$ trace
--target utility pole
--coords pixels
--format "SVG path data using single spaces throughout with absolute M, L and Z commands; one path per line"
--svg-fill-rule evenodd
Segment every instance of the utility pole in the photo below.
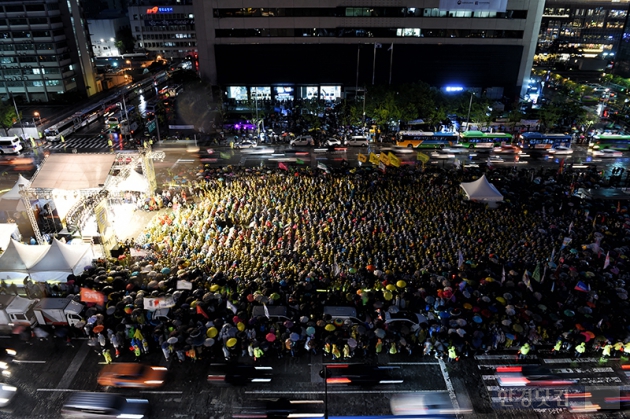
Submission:
M 470 100 L 469 105 L 468 113 L 467 114 L 466 131 L 469 131 L 470 113 L 471 113 L 472 102 L 474 94 L 474 92 L 471 92 Z
M 25 141 L 26 139 L 26 137 L 22 122 L 18 108 L 14 97 L 12 93 L 11 92 L 11 97 L 13 102 L 17 118 L 20 125 L 23 136 L 22 134 L 22 137 Z

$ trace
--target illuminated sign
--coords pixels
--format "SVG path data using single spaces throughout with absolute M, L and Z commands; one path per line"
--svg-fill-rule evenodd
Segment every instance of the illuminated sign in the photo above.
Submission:
M 459 92 L 463 91 L 463 87 L 459 86 L 448 86 L 444 89 L 448 92 Z
M 159 7 L 155 6 L 155 7 L 147 9 L 146 13 L 149 14 L 156 14 L 169 13 L 173 13 L 173 7 Z

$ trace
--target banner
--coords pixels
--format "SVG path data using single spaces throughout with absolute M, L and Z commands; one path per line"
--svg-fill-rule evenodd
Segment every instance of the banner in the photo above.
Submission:
M 439 9 L 443 11 L 457 11 L 461 10 L 470 11 L 482 11 L 499 12 L 503 13 L 506 12 L 507 4 L 507 0 L 439 0 Z
M 359 153 L 358 154 L 358 160 L 359 162 L 366 163 L 367 161 L 368 160 L 366 155 Z
M 192 290 L 193 287 L 191 282 L 184 280 L 178 280 L 176 285 L 176 289 L 180 290 L 178 289 Z
M 429 162 L 430 158 L 427 154 L 420 152 L 418 152 L 417 155 L 417 160 L 421 161 L 424 163 L 425 163 Z
M 149 310 L 154 310 L 164 308 L 170 308 L 175 306 L 175 300 L 171 297 L 160 297 L 156 298 L 143 298 L 144 304 L 144 309 Z
M 369 162 L 375 165 L 378 165 L 379 163 L 379 159 L 378 155 L 374 154 L 375 153 L 370 153 L 369 158 Z
M 401 163 L 401 160 L 396 156 L 390 152 L 388 154 L 389 162 L 392 166 L 396 167 L 400 167 Z
M 386 166 L 390 164 L 389 158 L 386 154 L 382 152 L 379 156 L 379 162 L 385 165 Z
M 386 171 L 386 165 L 382 162 L 380 162 L 378 167 L 380 171 L 381 170 L 384 174 Z
M 80 298 L 82 302 L 95 303 L 101 305 L 105 302 L 105 295 L 100 292 L 87 288 L 80 288 Z

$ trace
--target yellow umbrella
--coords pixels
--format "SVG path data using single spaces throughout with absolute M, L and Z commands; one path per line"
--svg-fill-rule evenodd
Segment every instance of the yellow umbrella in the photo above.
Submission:
M 407 284 L 404 280 L 399 280 L 398 282 L 397 280 L 396 286 L 399 288 L 404 288 L 408 285 Z
M 389 291 L 384 291 L 383 294 L 384 298 L 388 301 L 390 301 L 393 297 L 392 293 Z
M 396 289 L 395 285 L 391 284 L 388 284 L 386 287 L 386 288 L 388 291 L 392 291 L 396 290 Z
M 207 331 L 207 337 L 209 338 L 213 338 L 218 335 L 218 330 L 214 327 L 210 327 Z
M 236 338 L 231 338 L 227 340 L 226 345 L 226 346 L 230 348 L 235 346 L 237 342 L 238 342 Z
M 326 325 L 325 328 L 326 331 L 331 332 L 335 330 L 337 328 L 332 324 L 330 323 Z

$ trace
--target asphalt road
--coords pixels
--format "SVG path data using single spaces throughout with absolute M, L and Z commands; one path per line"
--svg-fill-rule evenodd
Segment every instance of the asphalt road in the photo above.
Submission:
M 4 381 L 19 388 L 16 398 L 9 407 L 0 409 L 0 418 L 58 418 L 61 407 L 72 391 L 96 391 L 117 392 L 129 397 L 149 399 L 152 418 L 229 418 L 238 413 L 254 399 L 282 397 L 304 400 L 326 400 L 324 383 L 318 374 L 325 364 L 339 364 L 321 355 L 303 354 L 297 357 L 263 358 L 260 365 L 273 367 L 272 382 L 236 387 L 213 386 L 207 383 L 206 375 L 215 364 L 224 362 L 218 355 L 213 359 L 206 353 L 194 364 L 190 361 L 181 364 L 174 359 L 167 362 L 156 347 L 141 362 L 169 367 L 165 383 L 161 388 L 143 389 L 121 389 L 103 388 L 96 383 L 104 359 L 84 340 L 74 340 L 74 347 L 65 346 L 65 341 L 54 338 L 28 346 L 14 337 L 0 340 L 0 344 L 16 348 L 18 352 L 17 361 L 10 365 L 12 376 Z M 573 359 L 566 354 L 553 357 L 548 349 L 541 347 L 539 353 L 534 352 L 524 360 L 517 360 L 516 349 L 464 358 L 452 364 L 431 357 L 384 354 L 368 357 L 368 362 L 396 367 L 394 377 L 403 379 L 403 383 L 370 387 L 328 385 L 328 416 L 391 416 L 390 401 L 396 394 L 445 393 L 454 405 L 473 412 L 466 418 L 578 418 L 595 416 L 569 413 L 563 394 L 592 387 L 613 389 L 630 388 L 630 382 L 618 358 L 603 362 L 596 358 Z M 505 387 L 497 381 L 496 367 L 523 364 L 550 367 L 554 373 L 578 380 L 576 386 Z M 133 362 L 131 351 L 125 350 L 116 362 Z M 608 412 L 597 417 L 623 417 L 621 412 Z M 253 363 L 250 358 L 242 358 L 242 362 Z M 322 413 L 323 404 L 314 411 Z M 345 362 L 362 362 L 357 358 Z

